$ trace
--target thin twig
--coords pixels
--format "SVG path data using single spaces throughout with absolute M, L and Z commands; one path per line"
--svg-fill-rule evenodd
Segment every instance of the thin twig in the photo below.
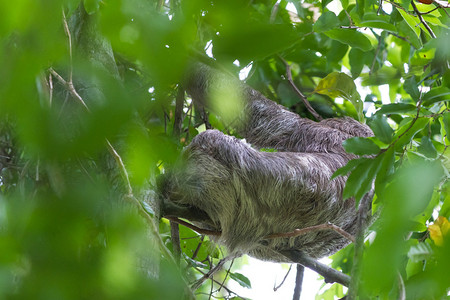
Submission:
M 75 99 L 78 100 L 87 111 L 90 112 L 90 110 L 82 98 L 77 92 L 72 82 L 66 80 L 52 68 L 49 68 L 49 72 L 63 85 L 66 87 L 66 88 Z
M 222 268 L 222 267 L 227 261 L 232 260 L 236 258 L 236 256 L 227 256 L 219 261 L 218 264 L 207 273 L 195 282 L 191 287 L 192 290 L 194 291 L 198 289 L 203 283 L 205 281 L 213 276 L 216 272 Z
M 220 283 L 220 288 L 219 286 L 218 290 L 219 292 L 222 288 L 223 286 L 224 288 L 225 281 L 226 281 L 228 277 L 234 262 L 234 259 L 233 259 L 230 264 L 230 265 L 227 269 L 227 271 L 221 284 Z
M 63 19 L 63 23 L 65 32 L 68 38 L 69 48 L 69 82 L 72 83 L 73 81 L 73 65 L 72 46 L 72 40 L 70 31 L 68 25 L 65 13 L 64 12 L 64 8 L 62 11 Z
M 200 239 L 200 241 L 197 246 L 193 253 L 192 257 L 190 258 L 194 260 L 197 256 L 202 245 L 205 237 L 203 234 Z
M 50 107 L 52 106 L 53 94 L 53 79 L 52 74 L 49 74 L 48 78 L 49 92 L 49 103 Z
M 297 87 L 294 83 L 292 77 L 291 68 L 290 66 L 285 59 L 280 56 L 279 57 L 283 62 L 285 64 L 286 70 L 286 74 L 288 82 L 297 94 L 300 97 L 308 111 L 314 116 L 316 120 L 320 121 L 323 119 L 314 109 L 310 104 L 306 97 Z
M 288 238 L 295 237 L 306 234 L 311 232 L 325 230 L 333 230 L 342 236 L 346 238 L 352 242 L 355 242 L 355 237 L 341 228 L 329 222 L 328 223 L 312 226 L 300 229 L 295 229 L 294 231 L 285 233 L 277 233 L 266 236 L 265 239 L 282 238 Z
M 397 34 L 392 32 L 389 32 L 387 33 L 398 38 L 408 43 L 412 46 L 413 46 L 411 42 L 412 41 L 410 41 L 406 38 Z
M 383 0 L 379 0 L 379 6 L 377 10 L 377 15 L 379 15 L 379 14 L 382 9 Z
M 430 34 L 432 38 L 436 38 L 436 36 L 432 30 L 423 18 L 417 7 L 414 2 L 415 1 L 411 1 L 411 6 L 412 4 L 413 9 L 415 12 L 420 21 L 429 33 Z
M 279 285 L 278 286 L 274 286 L 273 288 L 274 293 L 275 292 L 283 285 L 289 274 L 292 268 L 292 264 L 293 265 L 292 263 L 289 267 L 289 268 L 283 279 Z

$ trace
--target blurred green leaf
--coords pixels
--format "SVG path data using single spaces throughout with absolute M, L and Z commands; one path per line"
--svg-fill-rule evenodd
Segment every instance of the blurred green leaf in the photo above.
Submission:
M 408 256 L 411 260 L 413 262 L 417 262 L 421 261 L 426 260 L 433 254 L 432 250 L 429 244 L 425 243 L 418 243 L 418 244 L 411 247 L 408 252 Z
M 418 85 L 416 81 L 414 76 L 412 76 L 406 80 L 403 86 L 405 91 L 411 96 L 413 100 L 418 101 L 420 96 L 420 91 L 419 93 Z
M 385 114 L 406 113 L 410 113 L 416 111 L 417 109 L 414 105 L 405 103 L 394 103 L 390 104 L 387 104 L 382 106 L 376 113 L 378 115 Z
M 365 60 L 365 52 L 357 48 L 352 48 L 349 53 L 349 60 L 351 71 L 352 77 L 355 78 L 359 76 L 364 66 Z
M 355 30 L 351 29 L 344 29 L 338 28 L 323 32 L 325 35 L 342 43 L 347 44 L 352 47 L 354 47 L 364 51 L 368 51 L 372 49 L 372 46 L 369 39 L 363 34 Z
M 387 187 L 382 200 L 385 206 L 382 214 L 379 220 L 379 227 L 375 240 L 369 247 L 364 258 L 362 282 L 364 291 L 370 295 L 377 295 L 386 297 L 391 290 L 392 283 L 395 279 L 402 260 L 402 255 L 407 252 L 407 245 L 403 237 L 405 233 L 409 230 L 409 220 L 428 204 L 435 185 L 439 183 L 442 172 L 441 168 L 436 164 L 423 162 L 423 163 L 401 168 L 401 170 L 395 173 L 393 182 Z M 389 255 L 386 254 L 386 247 L 389 247 Z
M 423 154 L 427 157 L 432 158 L 436 158 L 437 154 L 437 153 L 436 149 L 428 136 L 423 136 L 421 140 L 420 146 L 418 148 L 419 152 Z
M 388 16 L 380 15 L 377 14 L 372 12 L 368 12 L 364 14 L 364 20 L 357 22 L 356 26 L 365 27 L 376 28 L 386 30 L 391 32 L 395 32 L 397 31 L 395 26 L 391 23 Z
M 443 121 L 446 136 L 446 140 L 450 142 L 450 112 L 447 112 L 443 114 L 443 116 L 442 123 Z
M 431 90 L 424 95 L 423 100 L 424 105 L 428 105 L 427 106 L 440 101 L 445 101 L 450 100 L 450 88 L 444 87 L 438 87 Z
M 332 12 L 331 11 L 327 11 L 322 14 L 314 24 L 313 28 L 315 32 L 323 32 L 328 31 L 339 26 L 340 22 L 336 15 Z
M 353 137 L 355 138 L 350 138 L 346 140 L 343 142 L 343 146 L 346 151 L 350 153 L 353 153 L 357 155 L 370 155 L 379 153 L 380 149 L 373 141 L 367 138 L 357 137 Z
M 84 0 L 84 8 L 85 8 L 87 13 L 90 14 L 92 14 L 98 11 L 99 9 L 101 0 Z
M 409 144 L 416 134 L 429 124 L 429 119 L 425 118 L 420 118 L 415 121 L 414 122 L 415 118 L 411 120 L 400 128 L 394 138 L 396 141 L 395 149 L 397 150 L 401 149 L 404 145 Z

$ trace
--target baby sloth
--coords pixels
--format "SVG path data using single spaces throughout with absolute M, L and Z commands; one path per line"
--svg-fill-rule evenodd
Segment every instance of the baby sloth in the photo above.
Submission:
M 314 231 L 294 237 L 277 237 L 277 234 L 293 232 L 294 230 L 322 224 L 331 223 L 354 235 L 356 231 L 356 221 L 357 215 L 354 199 L 342 200 L 342 193 L 345 185 L 346 177 L 331 178 L 332 174 L 354 157 L 343 150 L 342 143 L 345 139 L 356 136 L 366 137 L 374 135 L 368 127 L 350 118 L 330 119 L 317 122 L 302 118 L 270 100 L 236 80 L 226 78 L 227 82 L 234 82 L 241 95 L 244 109 L 234 125 L 240 134 L 251 144 L 216 130 L 207 130 L 196 136 L 184 151 L 179 163 L 163 175 L 159 189 L 162 200 L 179 207 L 188 208 L 194 217 L 179 215 L 163 210 L 163 214 L 191 219 L 200 228 L 221 232 L 220 236 L 212 238 L 227 247 L 233 254 L 245 253 L 259 259 L 281 262 L 290 262 L 278 251 L 289 250 L 298 250 L 314 258 L 330 255 L 347 245 L 350 241 L 333 230 Z M 197 66 L 190 73 L 186 84 L 187 90 L 194 100 L 208 107 L 210 86 L 220 75 L 204 65 Z M 276 152 L 259 151 L 260 148 L 275 148 Z

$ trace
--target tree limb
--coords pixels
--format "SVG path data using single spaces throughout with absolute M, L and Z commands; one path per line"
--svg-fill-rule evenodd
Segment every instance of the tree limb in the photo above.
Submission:
M 431 36 L 432 38 L 436 38 L 436 36 L 428 24 L 423 18 L 421 13 L 419 11 L 417 7 L 414 2 L 415 1 L 411 1 L 411 6 L 412 4 L 413 9 L 420 21 L 424 26 Z
M 297 87 L 293 81 L 292 77 L 291 68 L 290 66 L 285 59 L 280 56 L 280 58 L 283 62 L 285 65 L 286 69 L 286 73 L 287 79 L 289 83 L 294 90 L 295 92 L 300 98 L 303 102 L 308 111 L 313 115 L 316 120 L 320 121 L 323 119 L 315 110 L 310 104 L 306 97 Z
M 324 277 L 326 283 L 331 283 L 336 282 L 348 287 L 350 283 L 350 278 L 349 276 L 330 267 L 326 265 L 321 263 L 307 255 L 297 250 L 281 250 L 277 252 L 282 254 L 293 262 L 300 264 L 316 272 Z
M 300 300 L 301 293 L 302 289 L 303 278 L 304 274 L 304 266 L 300 264 L 297 264 L 297 272 L 296 276 L 295 285 L 294 291 L 293 300 Z

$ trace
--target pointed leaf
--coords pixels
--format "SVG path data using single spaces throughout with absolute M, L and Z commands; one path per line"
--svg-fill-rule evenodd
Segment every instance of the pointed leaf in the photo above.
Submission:
M 355 78 L 359 76 L 364 66 L 365 58 L 365 52 L 357 48 L 352 48 L 348 54 L 351 72 L 353 78 Z
M 343 199 L 347 199 L 354 196 L 357 204 L 362 196 L 369 191 L 372 185 L 373 180 L 381 165 L 378 163 L 379 159 L 376 159 L 369 159 L 365 161 L 356 167 L 352 172 L 348 178 L 343 193 Z
M 382 106 L 376 113 L 377 115 L 384 114 L 391 114 L 406 113 L 410 113 L 416 111 L 417 109 L 414 105 L 405 103 L 394 103 L 392 104 L 387 104 Z
M 375 115 L 369 125 L 377 138 L 384 143 L 387 144 L 391 143 L 393 136 L 394 131 L 390 126 L 387 121 L 386 117 L 382 115 Z
M 251 288 L 251 283 L 249 279 L 245 276 L 239 273 L 232 273 L 230 272 L 229 274 L 232 279 L 238 283 L 243 287 L 247 288 Z
M 424 102 L 423 103 L 424 105 L 428 105 L 441 101 L 445 101 L 450 100 L 450 88 L 444 87 L 438 87 L 431 89 L 428 93 L 427 92 L 423 98 Z
M 416 134 L 429 124 L 429 119 L 427 118 L 420 118 L 415 121 L 413 120 L 412 120 L 400 128 L 397 133 L 396 136 L 398 139 L 395 145 L 395 150 L 400 150 L 404 145 L 409 144 Z M 414 124 L 411 123 L 414 122 Z
M 420 91 L 419 93 L 418 85 L 415 79 L 415 76 L 410 76 L 405 82 L 403 86 L 404 89 L 412 98 L 414 100 L 417 102 L 420 96 Z
M 355 168 L 361 163 L 367 160 L 367 158 L 357 158 L 359 159 L 355 159 L 351 160 L 344 166 L 335 171 L 331 178 L 332 179 L 337 178 L 335 177 L 346 175 Z
M 332 72 L 320 81 L 314 92 L 321 94 L 330 96 L 332 98 L 341 97 L 351 102 L 354 106 L 359 118 L 362 119 L 364 118 L 363 112 L 363 104 L 360 97 L 359 93 L 357 91 L 356 86 L 352 78 L 344 73 L 338 72 Z

